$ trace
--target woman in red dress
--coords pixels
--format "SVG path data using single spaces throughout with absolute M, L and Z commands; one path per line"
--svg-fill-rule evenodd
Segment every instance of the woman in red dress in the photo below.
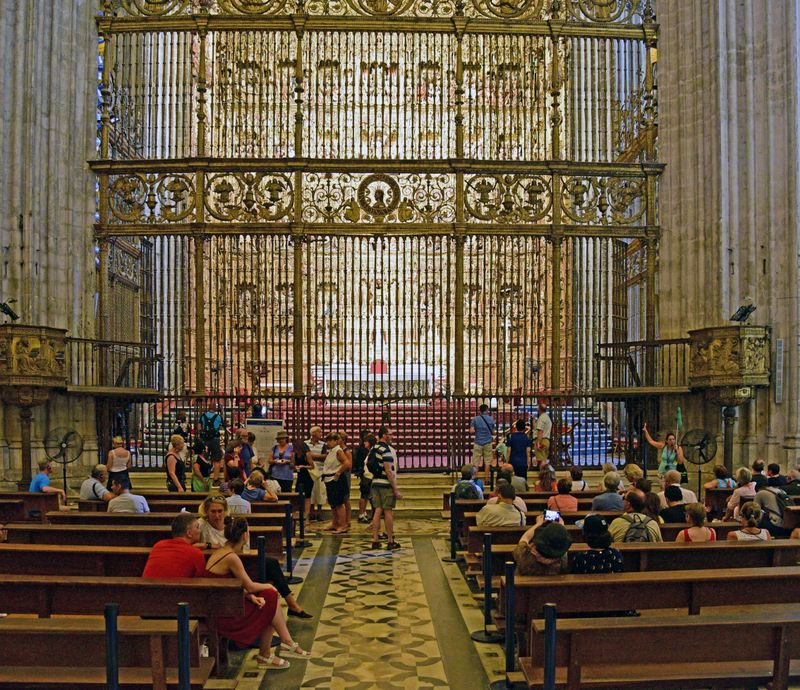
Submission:
M 225 534 L 228 543 L 209 557 L 206 567 L 206 577 L 227 577 L 237 579 L 245 589 L 245 614 L 238 617 L 221 617 L 216 619 L 216 626 L 219 633 L 244 648 L 259 640 L 259 653 L 256 658 L 259 667 L 266 669 L 286 669 L 290 665 L 288 661 L 272 653 L 271 646 L 273 631 L 281 638 L 280 653 L 285 657 L 308 658 L 312 655 L 300 647 L 292 638 L 288 630 L 283 612 L 278 604 L 279 592 L 270 584 L 253 582 L 248 575 L 239 556 L 249 539 L 248 525 L 246 519 L 240 516 L 227 516 L 225 520 Z

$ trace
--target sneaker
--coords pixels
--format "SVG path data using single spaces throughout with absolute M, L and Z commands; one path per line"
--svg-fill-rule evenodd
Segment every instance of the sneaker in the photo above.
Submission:
M 377 550 L 381 549 L 381 542 L 377 541 L 379 542 L 372 542 L 371 547 L 369 547 L 373 550 Z
M 391 551 L 398 550 L 402 548 L 402 547 L 398 542 L 394 541 L 387 543 L 387 549 Z
M 359 515 L 358 518 L 358 522 L 360 523 L 367 524 L 371 522 L 371 521 L 367 515 Z

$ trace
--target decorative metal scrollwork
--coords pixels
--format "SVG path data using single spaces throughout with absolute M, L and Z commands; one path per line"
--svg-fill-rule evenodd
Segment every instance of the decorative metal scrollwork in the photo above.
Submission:
M 134 16 L 139 16 L 160 17 L 180 14 L 186 12 L 190 5 L 190 0 L 122 0 L 121 5 L 122 9 L 128 14 Z
M 310 173 L 304 177 L 303 194 L 303 221 L 313 223 L 355 223 L 372 221 L 394 223 L 446 223 L 455 220 L 455 176 L 447 174 L 392 174 Z
M 628 22 L 636 15 L 642 13 L 641 0 L 568 0 L 567 6 L 572 17 L 577 20 L 602 23 L 619 22 Z
M 561 202 L 563 213 L 576 223 L 585 224 L 618 225 L 635 225 L 643 216 L 646 210 L 645 197 L 645 182 L 643 178 L 623 177 L 581 177 L 567 177 L 562 181 Z
M 195 192 L 193 178 L 189 175 L 176 173 L 150 174 L 132 173 L 111 177 L 109 181 L 109 207 L 111 223 L 174 223 L 194 220 L 195 204 Z
M 475 10 L 480 14 L 492 18 L 511 19 L 538 17 L 541 13 L 542 9 L 543 0 L 473 0 Z
M 512 175 L 514 174 L 498 175 L 481 174 L 465 177 L 465 204 L 468 215 L 477 220 L 485 222 L 520 223 L 537 223 L 549 220 L 552 206 L 551 185 L 549 178 L 542 176 Z
M 274 173 L 247 173 L 222 173 L 211 175 L 207 178 L 205 188 L 205 208 L 212 217 L 222 222 L 254 222 L 291 220 L 293 216 L 293 186 L 289 175 Z
M 217 0 L 219 8 L 222 13 L 238 14 L 243 15 L 273 15 L 283 13 L 287 8 L 287 0 Z M 291 8 L 292 13 L 295 8 Z
M 433 17 L 449 17 L 455 13 L 456 0 L 308 0 L 304 3 L 300 0 L 299 4 L 303 4 L 304 8 L 309 15 L 337 16 L 352 15 L 384 17 L 396 16 Z

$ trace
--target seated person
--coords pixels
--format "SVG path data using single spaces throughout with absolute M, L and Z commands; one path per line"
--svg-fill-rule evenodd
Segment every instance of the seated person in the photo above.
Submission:
M 279 500 L 278 495 L 280 491 L 280 486 L 277 481 L 267 479 L 262 469 L 256 468 L 251 476 L 246 483 L 242 498 L 251 502 L 254 500 L 261 500 L 269 502 L 275 502 Z M 256 495 L 261 495 L 261 498 L 252 498 Z M 255 489 L 255 493 L 251 492 Z
M 729 532 L 727 538 L 728 540 L 749 541 L 765 541 L 773 539 L 768 530 L 761 527 L 761 523 L 763 518 L 763 512 L 759 506 L 753 501 L 749 501 L 742 504 L 739 514 L 739 521 L 742 527 L 738 530 Z M 797 538 L 793 532 L 792 537 Z
M 108 513 L 146 513 L 150 512 L 146 499 L 142 496 L 130 493 L 130 484 L 128 478 L 121 476 L 112 480 L 112 492 L 115 496 L 108 502 L 107 509 Z
M 304 650 L 291 637 L 281 608 L 278 603 L 278 591 L 270 584 L 252 582 L 239 556 L 248 543 L 249 535 L 246 518 L 239 516 L 229 516 L 225 521 L 224 529 L 226 544 L 209 558 L 205 571 L 205 577 L 233 578 L 240 582 L 245 591 L 245 614 L 238 617 L 217 617 L 215 625 L 220 634 L 244 648 L 258 641 L 259 652 L 255 657 L 259 668 L 270 670 L 287 669 L 289 662 L 273 653 L 271 649 L 273 630 L 280 638 L 280 652 L 284 657 L 311 658 L 310 652 Z
M 462 466 L 461 473 L 461 477 L 453 486 L 451 491 L 455 496 L 457 500 L 476 500 L 484 498 L 483 489 L 475 480 L 477 472 L 477 468 L 470 464 Z
M 626 493 L 623 503 L 625 514 L 613 520 L 608 528 L 614 542 L 635 541 L 661 542 L 662 540 L 660 528 L 658 522 L 645 514 L 644 510 L 646 506 L 645 496 L 641 490 L 633 489 Z M 629 533 L 632 528 L 635 532 Z
M 556 485 L 558 493 L 548 498 L 546 506 L 548 510 L 555 510 L 561 513 L 566 512 L 574 512 L 578 510 L 578 499 L 570 494 L 572 487 L 572 481 L 568 478 L 563 478 L 558 481 Z
M 604 517 L 597 515 L 588 515 L 583 524 L 583 532 L 589 550 L 573 554 L 571 573 L 578 574 L 613 573 L 624 572 L 622 553 L 611 546 L 612 538 L 608 528 L 608 523 Z
M 767 465 L 767 486 L 778 487 L 783 488 L 788 482 L 787 477 L 780 474 L 780 465 L 776 463 L 771 463 Z
M 734 476 L 737 485 L 726 504 L 726 512 L 723 520 L 729 520 L 738 517 L 738 514 L 740 505 L 755 498 L 756 490 L 756 485 L 752 478 L 752 473 L 747 467 L 741 467 L 735 472 Z
M 583 471 L 581 467 L 577 466 L 572 466 L 569 471 L 573 486 L 572 491 L 586 491 L 590 490 L 590 486 L 583 478 Z
M 53 464 L 48 460 L 43 460 L 38 463 L 39 472 L 33 478 L 29 486 L 28 491 L 32 493 L 40 492 L 43 493 L 55 493 L 60 495 L 62 501 L 66 501 L 66 495 L 64 490 L 54 487 L 50 485 L 50 476 L 53 471 Z
M 765 467 L 765 463 L 762 459 L 757 459 L 751 464 L 752 472 L 752 480 L 755 484 L 756 491 L 767 485 L 768 482 L 767 477 L 764 473 Z
M 227 540 L 224 534 L 224 521 L 230 511 L 226 498 L 220 494 L 215 494 L 207 496 L 200 506 L 199 513 L 200 535 L 199 541 L 202 549 L 218 549 L 225 545 Z
M 800 470 L 795 469 L 788 471 L 787 482 L 782 488 L 788 495 L 793 496 L 800 495 Z
M 678 485 L 671 485 L 666 488 L 664 493 L 667 504 L 667 508 L 661 510 L 659 514 L 665 523 L 682 523 L 686 522 L 686 505 L 683 501 L 683 495 Z
M 476 525 L 481 526 L 525 526 L 526 516 L 513 504 L 516 494 L 512 486 L 508 483 L 504 483 L 498 488 L 499 500 L 493 503 L 487 502 L 476 515 Z
M 487 504 L 498 503 L 500 494 L 499 493 L 500 486 L 504 484 L 511 484 L 512 488 L 511 477 L 506 476 L 497 478 L 497 481 L 495 491 L 491 493 L 487 501 Z M 513 504 L 516 508 L 523 513 L 527 513 L 527 506 L 524 500 L 518 495 L 516 495 L 516 489 Z
M 600 512 L 604 511 L 615 512 L 623 512 L 623 497 L 618 493 L 620 485 L 620 478 L 618 473 L 614 471 L 609 471 L 604 474 L 603 479 L 603 484 L 604 492 L 594 497 L 592 502 L 591 509 L 594 512 Z
M 513 557 L 517 565 L 517 575 L 557 575 L 568 572 L 567 553 L 571 544 L 571 540 L 568 533 L 561 520 L 557 522 L 544 522 L 544 515 L 539 515 L 536 520 L 535 524 L 524 533 L 513 552 Z
M 666 500 L 664 496 L 664 491 L 668 485 L 675 485 L 680 487 L 683 495 L 683 502 L 687 504 L 697 502 L 698 500 L 696 494 L 692 491 L 681 486 L 681 473 L 677 470 L 670 470 L 665 472 L 663 478 L 663 484 L 664 490 L 658 493 L 661 503 L 660 509 L 663 509 L 667 507 Z
M 230 513 L 239 513 L 246 514 L 252 512 L 251 503 L 241 497 L 245 487 L 241 479 L 237 478 L 228 483 L 228 488 L 232 491 L 232 495 L 225 497 Z
M 790 529 L 783 527 L 783 520 L 784 506 L 792 503 L 792 499 L 779 487 L 775 487 L 765 485 L 757 491 L 754 501 L 762 510 L 764 513 L 762 520 L 761 526 L 767 529 L 773 537 L 788 537 L 791 533 Z
M 497 477 L 500 478 L 506 476 L 500 474 L 500 471 L 507 473 L 511 476 L 510 483 L 518 494 L 524 492 L 528 492 L 528 484 L 525 477 L 516 475 L 514 472 L 514 466 L 506 462 L 501 465 Z
M 724 465 L 715 465 L 714 470 L 715 478 L 703 484 L 704 488 L 709 489 L 720 489 L 735 488 L 736 484 L 734 480 L 730 476 L 727 469 Z
M 115 495 L 106 488 L 107 470 L 106 466 L 102 464 L 97 464 L 91 471 L 90 477 L 85 480 L 81 485 L 79 496 L 81 500 L 99 500 L 109 502 Z
M 534 491 L 541 492 L 553 492 L 557 490 L 557 484 L 555 480 L 555 473 L 553 469 L 548 463 L 539 468 L 538 479 L 534 487 Z
M 629 488 L 635 488 L 637 482 L 644 477 L 643 471 L 641 469 L 636 463 L 628 463 L 623 468 L 623 474 L 629 483 Z
M 171 522 L 171 538 L 158 541 L 151 550 L 142 575 L 143 577 L 159 579 L 203 577 L 205 572 L 205 560 L 201 552 L 195 545 L 200 540 L 200 526 L 196 515 L 182 511 Z
M 220 493 L 227 497 L 233 495 L 233 492 L 230 487 L 231 482 L 235 480 L 241 478 L 241 472 L 236 468 L 230 468 L 228 472 L 228 478 L 220 484 L 219 489 Z
M 685 510 L 686 518 L 690 526 L 679 532 L 676 538 L 675 542 L 712 542 L 716 541 L 717 537 L 715 530 L 705 526 L 706 515 L 705 506 L 700 503 L 692 503 L 685 506 Z

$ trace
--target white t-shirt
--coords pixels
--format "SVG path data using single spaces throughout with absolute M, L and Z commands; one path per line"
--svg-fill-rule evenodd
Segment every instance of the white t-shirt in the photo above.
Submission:
M 102 500 L 105 495 L 110 493 L 106 487 L 101 482 L 95 478 L 90 477 L 83 482 L 80 489 L 80 500 Z
M 305 442 L 310 452 L 315 454 L 324 455 L 325 453 L 325 444 L 321 441 L 313 442 L 309 439 L 305 441 Z M 316 459 L 314 459 L 314 464 L 316 471 L 321 473 L 323 468 L 324 461 Z
M 224 530 L 218 530 L 208 523 L 205 519 L 200 519 L 200 540 L 201 544 L 210 543 L 214 546 L 222 547 L 228 542 L 225 537 Z
M 146 513 L 150 512 L 146 499 L 142 496 L 129 493 L 123 493 L 108 501 L 108 513 Z
M 251 504 L 239 495 L 234 495 L 226 498 L 226 503 L 227 501 L 231 513 L 243 513 L 241 514 L 251 513 Z
M 536 432 L 542 431 L 542 439 L 551 439 L 552 422 L 547 412 L 544 413 L 540 414 L 536 422 L 535 428 Z

